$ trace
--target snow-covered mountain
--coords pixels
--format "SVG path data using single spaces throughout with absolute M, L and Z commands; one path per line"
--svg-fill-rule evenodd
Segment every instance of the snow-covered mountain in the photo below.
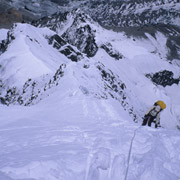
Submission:
M 179 172 L 180 162 L 179 154 L 180 150 L 179 141 L 180 105 L 179 101 L 180 97 L 180 53 L 179 39 L 180 31 L 178 26 L 170 25 L 161 25 L 139 28 L 131 27 L 126 31 L 122 30 L 117 32 L 105 29 L 96 22 L 82 10 L 78 9 L 70 12 L 57 13 L 52 16 L 42 18 L 31 25 L 18 23 L 9 30 L 0 29 L 0 107 L 1 111 L 0 124 L 0 141 L 2 145 L 0 152 L 0 177 L 4 180 L 65 180 L 115 180 L 119 179 L 140 180 L 180 180 Z M 141 127 L 142 118 L 149 106 L 159 99 L 165 101 L 167 107 L 161 115 L 161 124 L 164 128 L 157 129 L 146 127 Z
M 138 26 L 136 27 L 147 25 L 165 24 L 172 25 L 176 25 L 180 26 L 180 5 L 179 1 L 175 0 L 130 0 L 126 1 L 109 1 L 107 4 L 107 1 L 90 1 L 88 10 L 87 10 L 91 16 L 92 17 L 103 25 L 103 26 L 111 28 L 123 27 L 127 27 L 132 26 L 130 27 Z M 86 8 L 87 6 L 83 7 Z
M 9 15 L 8 10 L 10 8 L 16 8 L 19 13 L 23 16 L 23 21 L 28 22 L 43 17 L 51 15 L 57 12 L 71 11 L 73 9 L 80 8 L 90 15 L 93 19 L 97 21 L 102 25 L 106 27 L 115 29 L 120 27 L 139 26 L 155 24 L 167 24 L 176 25 L 180 26 L 180 5 L 179 0 L 133 0 L 127 0 L 129 1 L 121 0 L 86 0 L 60 0 L 25 0 L 1 0 L 0 4 L 0 15 L 2 22 L 0 19 L 0 27 L 6 24 L 3 20 L 5 18 L 6 20 Z M 9 24 L 12 24 L 12 18 L 14 22 L 19 22 L 12 17 L 8 18 Z M 5 13 L 2 15 L 1 17 L 1 13 Z
M 112 20 L 108 20 L 109 24 L 111 24 L 111 28 L 117 32 L 125 32 L 127 36 L 146 39 L 147 38 L 146 33 L 149 34 L 155 38 L 156 38 L 156 33 L 159 32 L 161 33 L 167 38 L 166 43 L 168 50 L 167 56 L 168 60 L 176 59 L 180 59 L 180 53 L 179 55 L 180 47 L 180 30 L 179 26 L 173 25 L 173 23 L 165 24 L 167 23 L 163 22 L 160 25 L 156 20 L 156 23 L 150 23 L 144 24 L 143 22 L 139 22 L 143 24 L 140 26 L 136 24 L 135 23 L 132 27 L 128 24 L 127 27 L 123 27 L 123 24 L 118 26 L 118 24 L 114 25 L 112 24 L 113 22 Z M 75 10 L 69 13 L 68 12 L 62 13 L 57 13 L 52 16 L 46 17 L 43 18 L 33 23 L 35 26 L 42 27 L 47 27 L 47 26 L 52 30 L 57 32 L 58 34 L 59 29 L 64 28 L 62 27 L 69 24 L 66 23 L 70 22 L 70 19 L 76 18 L 76 16 L 81 16 L 81 13 L 77 14 L 75 13 L 81 11 L 79 10 Z M 102 23 L 104 28 L 105 25 L 106 29 L 110 26 L 110 25 L 109 25 L 102 21 L 103 22 L 100 21 L 101 25 Z M 119 21 L 119 18 L 113 16 L 114 19 L 118 19 L 116 20 Z M 164 15 L 164 19 L 166 19 L 166 15 Z M 72 38 L 76 39 L 76 35 Z M 82 17 L 81 20 L 82 22 L 84 17 Z M 99 17 L 98 15 L 96 16 L 95 14 L 95 17 Z M 104 20 L 103 16 L 101 19 Z M 93 12 L 92 17 L 94 14 Z M 114 12 L 113 10 L 112 13 Z M 104 13 L 99 13 L 102 14 Z

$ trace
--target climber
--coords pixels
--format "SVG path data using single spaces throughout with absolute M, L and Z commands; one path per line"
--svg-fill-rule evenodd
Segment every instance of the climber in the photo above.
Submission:
M 166 104 L 162 101 L 159 101 L 155 102 L 153 106 L 148 110 L 144 117 L 144 119 L 142 125 L 143 126 L 145 126 L 148 122 L 148 126 L 151 126 L 151 123 L 154 122 L 155 122 L 155 128 L 160 127 L 161 127 L 160 124 L 160 112 L 164 109 L 166 108 Z

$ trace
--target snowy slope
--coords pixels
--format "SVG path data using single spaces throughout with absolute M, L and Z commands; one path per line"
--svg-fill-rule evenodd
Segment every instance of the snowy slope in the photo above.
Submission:
M 35 106 L 27 107 L 12 106 L 8 108 L 4 106 L 0 106 L 1 110 L 0 129 L 1 140 L 0 159 L 0 176 L 4 180 L 14 180 L 18 179 L 27 180 L 31 179 L 36 180 L 55 180 L 59 179 L 78 180 L 110 180 L 125 179 L 126 171 L 129 166 L 127 179 L 132 180 L 178 180 L 180 177 L 179 171 L 180 163 L 179 151 L 180 152 L 179 132 L 172 130 L 143 127 L 139 128 L 140 124 L 135 124 L 131 122 L 127 114 L 125 114 L 123 109 L 119 106 L 115 100 L 98 100 L 85 96 L 81 93 L 77 92 L 72 93 L 71 89 L 65 92 L 60 89 L 47 99 Z M 135 136 L 132 146 L 130 160 L 128 165 L 128 154 L 135 131 Z
M 180 152 L 179 132 L 176 128 L 179 126 L 180 116 L 179 110 L 180 84 L 179 59 L 167 59 L 170 50 L 167 44 L 168 38 L 162 31 L 157 31 L 153 34 L 146 32 L 143 37 L 130 36 L 123 32 L 116 32 L 105 30 L 88 16 L 78 10 L 73 12 L 66 18 L 59 18 L 59 24 L 54 26 L 57 19 L 56 15 L 46 21 L 48 28 L 41 24 L 37 27 L 26 24 L 17 24 L 9 31 L 8 36 L 1 45 L 0 66 L 0 109 L 1 113 L 0 120 L 0 178 L 4 180 L 106 180 L 126 179 L 131 180 L 179 180 Z M 161 113 L 161 124 L 164 128 L 157 129 L 146 127 L 141 127 L 142 117 L 146 111 L 158 99 L 164 100 L 168 107 Z
M 16 103 L 28 105 L 33 99 L 36 99 L 37 94 L 41 94 L 41 91 L 46 91 L 46 89 L 54 84 L 58 83 L 59 78 L 62 74 L 61 69 L 62 71 L 63 64 L 69 61 L 67 57 L 63 54 L 59 52 L 49 44 L 49 38 L 56 33 L 46 28 L 39 29 L 27 24 L 16 24 L 8 33 L 8 37 L 3 41 L 2 46 L 2 53 L 0 59 L 0 77 L 1 87 L 0 91 L 1 97 L 7 97 L 0 100 L 4 103 Z
M 0 32 L 1 32 L 0 35 L 0 42 L 5 39 L 6 39 L 8 30 L 6 29 L 1 29 Z
M 47 29 L 37 29 L 32 26 L 28 25 L 18 24 L 18 26 L 12 29 L 12 33 L 10 30 L 10 34 L 12 41 L 8 47 L 8 51 L 2 54 L 1 57 L 2 66 L 5 66 L 6 70 L 3 70 L 2 78 L 8 80 L 6 81 L 11 81 L 12 84 L 16 86 L 24 84 L 28 78 L 36 78 L 42 75 L 53 73 L 57 70 L 57 66 L 63 62 L 63 57 L 60 56 L 58 52 L 54 51 L 48 44 L 47 39 L 46 41 L 45 36 L 51 35 L 55 34 Z

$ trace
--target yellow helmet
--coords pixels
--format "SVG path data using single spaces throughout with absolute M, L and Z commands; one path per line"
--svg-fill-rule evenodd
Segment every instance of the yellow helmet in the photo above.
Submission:
M 166 107 L 166 105 L 163 101 L 159 100 L 155 103 L 161 107 L 161 109 L 165 109 Z

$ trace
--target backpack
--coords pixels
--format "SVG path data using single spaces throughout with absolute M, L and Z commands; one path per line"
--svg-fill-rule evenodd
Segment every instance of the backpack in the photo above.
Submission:
M 163 101 L 159 100 L 154 104 L 156 105 L 158 105 L 162 108 L 160 109 L 165 109 L 166 107 L 166 105 Z

